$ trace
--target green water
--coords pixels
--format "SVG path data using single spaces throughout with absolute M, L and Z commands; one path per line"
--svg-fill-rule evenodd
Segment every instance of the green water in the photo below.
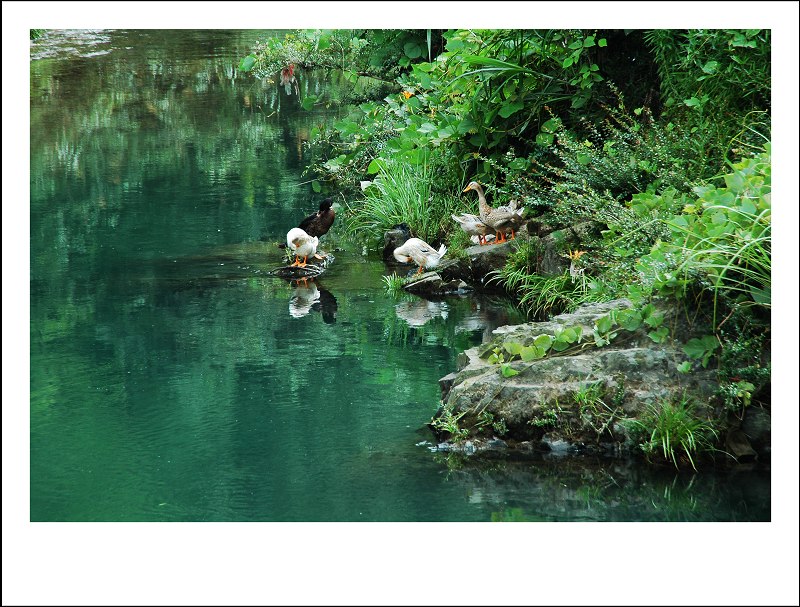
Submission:
M 518 461 L 502 458 L 470 463 L 432 449 L 433 438 L 425 426 L 439 405 L 438 379 L 454 370 L 457 353 L 478 343 L 493 327 L 521 320 L 506 303 L 477 298 L 450 298 L 440 303 L 385 294 L 381 277 L 392 272 L 374 251 L 366 254 L 343 239 L 335 226 L 322 242 L 337 257 L 330 269 L 307 290 L 267 274 L 283 261 L 276 243 L 320 202 L 302 172 L 307 160 L 303 144 L 314 126 L 334 122 L 343 110 L 337 103 L 306 112 L 278 86 L 242 76 L 233 68 L 265 31 L 54 31 L 31 44 L 30 515 L 32 521 L 229 521 L 770 520 L 770 475 L 764 467 L 694 475 L 654 470 L 636 463 L 543 457 Z M 333 74 L 299 74 L 301 96 L 343 85 Z

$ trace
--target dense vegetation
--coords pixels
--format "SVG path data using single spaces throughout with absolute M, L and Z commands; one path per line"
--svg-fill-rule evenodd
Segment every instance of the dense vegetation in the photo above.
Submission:
M 344 214 L 351 236 L 375 242 L 393 224 L 406 221 L 414 234 L 436 245 L 445 240 L 453 253 L 468 243 L 450 219 L 451 212 L 477 212 L 476 199 L 460 195 L 468 180 L 480 180 L 495 205 L 517 199 L 572 260 L 572 272 L 547 276 L 540 273 L 536 238 L 518 248 L 497 278 L 531 314 L 540 317 L 572 309 L 581 303 L 625 296 L 644 307 L 655 296 L 680 300 L 701 334 L 686 343 L 682 372 L 713 363 L 718 366 L 722 414 L 707 436 L 716 436 L 732 418 L 740 420 L 746 407 L 769 404 L 769 376 L 771 235 L 770 32 L 766 30 L 551 30 L 345 31 L 296 32 L 263 44 L 241 62 L 240 69 L 276 79 L 282 67 L 339 69 L 354 83 L 370 81 L 363 99 L 351 98 L 352 112 L 331 127 L 319 126 L 312 131 L 310 172 L 316 189 L 345 191 L 350 202 Z M 340 102 L 322 93 L 302 99 L 303 105 Z M 659 327 L 653 341 L 670 338 L 667 327 Z M 675 410 L 676 404 L 653 413 L 654 420 Z M 676 461 L 674 452 L 664 447 L 663 457 Z M 694 440 L 684 453 L 693 462 Z M 674 437 L 673 447 L 685 439 Z

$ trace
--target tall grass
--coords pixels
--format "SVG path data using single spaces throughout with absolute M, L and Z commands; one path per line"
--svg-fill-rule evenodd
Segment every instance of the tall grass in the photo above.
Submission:
M 400 162 L 386 162 L 377 177 L 365 191 L 365 200 L 351 204 L 347 209 L 345 222 L 347 234 L 353 238 L 379 241 L 388 229 L 397 224 L 407 223 L 413 235 L 431 244 L 442 240 L 445 234 L 453 229 L 451 214 L 459 211 L 461 203 L 458 198 L 438 193 L 433 191 L 434 174 L 427 163 L 417 165 Z
M 568 270 L 560 274 L 550 275 L 539 274 L 537 259 L 539 252 L 536 238 L 520 242 L 516 251 L 511 254 L 505 266 L 490 273 L 489 283 L 494 282 L 501 284 L 506 290 L 515 294 L 521 307 L 530 318 L 542 319 L 566 312 L 571 312 L 584 303 L 604 301 L 612 298 L 607 290 L 602 287 L 600 280 L 589 280 L 582 271 L 572 276 Z
M 713 442 L 718 436 L 711 423 L 696 416 L 693 403 L 685 396 L 676 402 L 664 401 L 657 405 L 651 405 L 640 423 L 643 427 L 650 430 L 650 439 L 640 445 L 642 449 L 649 457 L 661 450 L 664 459 L 679 467 L 679 460 L 685 457 L 696 471 L 695 458 L 698 453 L 714 451 Z
M 696 270 L 707 276 L 714 295 L 714 318 L 716 323 L 716 312 L 719 295 L 724 294 L 741 305 L 758 305 L 771 308 L 771 211 L 768 207 L 757 214 L 724 207 L 725 214 L 738 216 L 737 226 L 745 225 L 749 228 L 706 234 L 682 249 L 685 256 L 678 269 L 684 271 Z M 721 207 L 709 207 L 708 212 Z M 678 228 L 687 233 L 686 229 Z

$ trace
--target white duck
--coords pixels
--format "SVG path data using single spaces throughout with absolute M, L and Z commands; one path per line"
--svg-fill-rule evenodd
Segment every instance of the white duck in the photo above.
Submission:
M 403 263 L 416 263 L 419 267 L 417 274 L 420 274 L 424 268 L 433 268 L 437 266 L 447 250 L 446 246 L 442 245 L 438 251 L 419 238 L 410 238 L 402 245 L 394 250 L 393 254 L 396 259 Z
M 318 237 L 313 237 L 300 228 L 292 228 L 287 234 L 286 240 L 287 246 L 296 257 L 295 262 L 289 267 L 306 267 L 308 256 L 314 256 L 318 245 Z M 303 262 L 300 262 L 300 257 L 303 257 Z
M 465 232 L 471 236 L 477 236 L 479 244 L 483 245 L 487 244 L 486 235 L 495 235 L 495 230 L 484 223 L 481 220 L 477 215 L 467 213 L 463 213 L 459 215 L 451 215 L 452 219 L 458 223 Z

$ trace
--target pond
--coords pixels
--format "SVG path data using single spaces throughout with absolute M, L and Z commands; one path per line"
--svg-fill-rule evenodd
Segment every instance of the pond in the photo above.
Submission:
M 346 242 L 337 223 L 320 245 L 336 256 L 329 270 L 306 288 L 269 275 L 285 258 L 276 243 L 320 202 L 303 173 L 311 128 L 336 120 L 346 108 L 336 103 L 306 111 L 276 83 L 255 81 L 234 68 L 256 41 L 280 32 L 207 30 L 61 31 L 31 43 L 30 438 L 30 517 L 32 521 L 750 521 L 770 520 L 770 473 L 765 466 L 692 474 L 650 468 L 642 463 L 542 456 L 524 460 L 501 456 L 475 462 L 435 450 L 427 424 L 439 405 L 438 379 L 454 370 L 458 353 L 477 344 L 496 326 L 523 321 L 510 302 L 478 296 L 431 301 L 386 293 L 382 278 L 393 271 L 376 252 Z M 323 74 L 298 74 L 300 97 L 346 84 Z

